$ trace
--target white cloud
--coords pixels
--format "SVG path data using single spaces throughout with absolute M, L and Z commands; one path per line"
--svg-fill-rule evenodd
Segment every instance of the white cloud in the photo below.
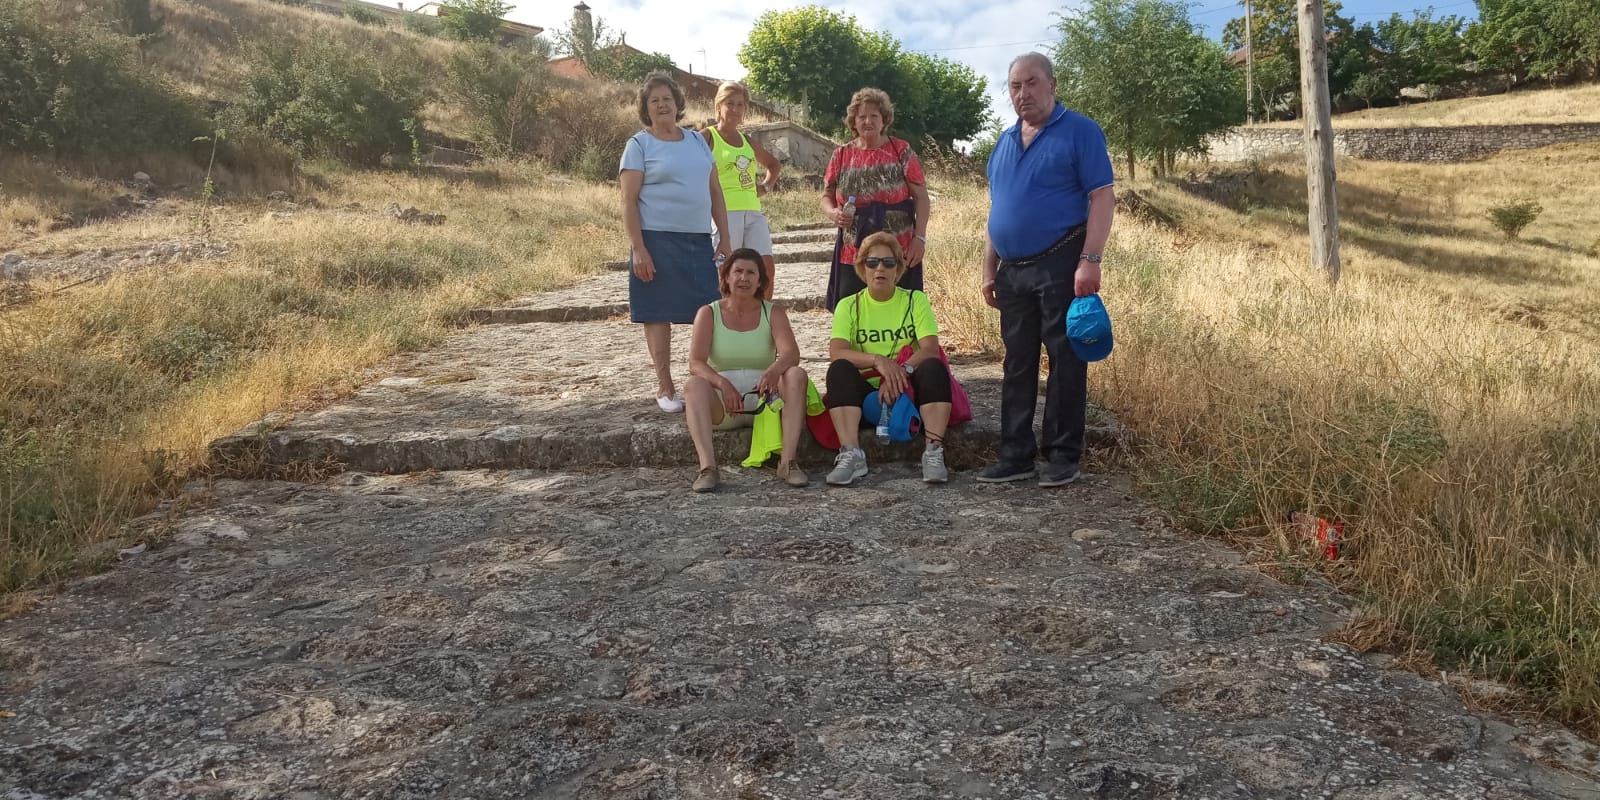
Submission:
M 985 4 L 961 0 L 922 0 L 918 2 L 851 5 L 838 2 L 821 3 L 835 11 L 856 16 L 864 28 L 887 32 L 899 39 L 905 49 L 932 53 L 970 66 L 988 82 L 992 105 L 997 117 L 1008 122 L 1015 116 L 1003 91 L 1005 69 L 1013 56 L 1049 45 L 1056 14 L 1064 6 L 1050 0 L 1006 0 Z M 680 67 L 720 78 L 743 78 L 745 70 L 736 57 L 756 19 L 768 10 L 785 10 L 807 4 L 800 2 L 736 2 L 732 0 L 593 0 L 590 13 L 604 20 L 608 28 L 626 32 L 629 44 L 646 51 L 667 53 Z M 518 3 L 508 18 L 552 30 L 563 29 L 571 18 L 573 3 L 547 1 Z

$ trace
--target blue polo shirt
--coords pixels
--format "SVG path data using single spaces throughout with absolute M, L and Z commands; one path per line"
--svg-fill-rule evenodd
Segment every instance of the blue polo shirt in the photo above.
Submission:
M 987 230 L 995 250 L 1002 259 L 1022 258 L 1044 252 L 1068 230 L 1087 221 L 1090 192 L 1114 184 L 1112 165 L 1103 131 L 1096 122 L 1057 103 L 1048 122 L 1024 151 L 1022 145 L 1019 121 L 1000 135 L 987 166 L 991 204 Z

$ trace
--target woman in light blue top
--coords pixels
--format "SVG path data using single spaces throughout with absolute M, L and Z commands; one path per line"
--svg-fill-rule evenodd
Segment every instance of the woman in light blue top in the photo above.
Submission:
M 702 137 L 677 125 L 684 113 L 685 99 L 677 83 L 664 73 L 652 73 L 638 92 L 639 119 L 646 127 L 626 143 L 619 169 L 624 221 L 631 242 L 630 318 L 644 325 L 646 342 L 658 382 L 656 394 L 659 408 L 670 413 L 684 410 L 671 373 L 671 324 L 692 324 L 699 308 L 719 298 L 717 269 L 711 236 L 713 223 L 721 245 L 715 251 L 728 256 L 727 215 L 711 152 Z

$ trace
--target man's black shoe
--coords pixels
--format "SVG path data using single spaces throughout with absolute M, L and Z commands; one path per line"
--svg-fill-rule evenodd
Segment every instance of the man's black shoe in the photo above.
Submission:
M 1080 467 L 1077 463 L 1060 464 L 1046 463 L 1039 472 L 1039 486 L 1045 488 L 1059 487 L 1077 481 L 1081 475 Z
M 1035 477 L 1037 473 L 1033 464 L 1006 463 L 1002 461 L 984 468 L 977 473 L 976 481 L 986 483 L 1000 483 L 1031 479 Z

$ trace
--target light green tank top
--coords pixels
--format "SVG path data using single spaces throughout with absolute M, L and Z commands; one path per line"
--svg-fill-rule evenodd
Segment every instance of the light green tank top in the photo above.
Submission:
M 735 147 L 724 140 L 713 125 L 710 129 L 712 137 L 712 153 L 728 211 L 761 211 L 761 206 L 756 187 L 756 162 L 754 150 L 747 136 L 741 134 L 741 146 Z
M 733 331 L 724 325 L 719 302 L 710 304 L 713 311 L 715 327 L 708 364 L 719 372 L 750 369 L 764 370 L 772 365 L 776 357 L 776 349 L 769 322 L 771 302 L 763 302 L 761 318 L 757 328 L 750 331 Z

